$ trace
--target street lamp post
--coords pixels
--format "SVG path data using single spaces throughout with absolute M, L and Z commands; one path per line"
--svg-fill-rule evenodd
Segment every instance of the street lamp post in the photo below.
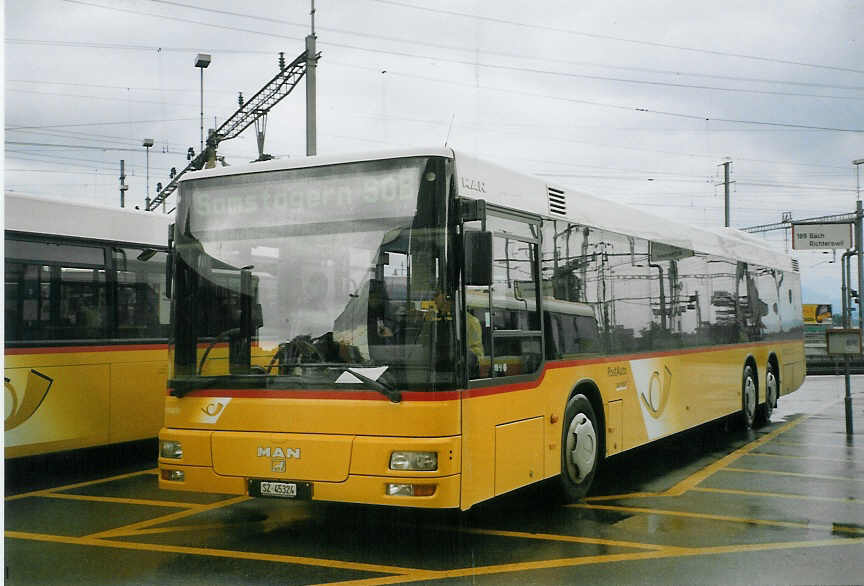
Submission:
M 858 303 L 859 335 L 864 337 L 864 319 L 862 319 L 862 310 L 864 306 L 861 302 L 864 295 L 864 211 L 860 195 L 860 165 L 864 162 L 864 158 L 851 161 L 856 168 L 856 204 L 855 227 L 855 239 L 858 269 L 858 296 L 856 300 Z M 853 418 L 852 403 L 847 356 L 845 360 L 847 365 L 845 377 L 845 392 L 844 403 L 847 435 L 851 437 L 853 433 Z M 851 273 L 849 281 L 851 285 Z
M 856 195 L 858 200 L 860 200 L 860 167 L 864 162 L 864 158 L 860 159 L 852 160 L 852 164 L 856 167 Z
M 142 143 L 146 150 L 146 163 L 145 182 L 146 188 L 145 209 L 149 209 L 150 200 L 149 195 L 149 153 L 150 149 L 154 144 L 154 140 L 151 138 L 145 138 Z
M 211 61 L 211 54 L 198 53 L 195 59 L 195 67 L 200 69 L 200 152 L 203 152 L 203 120 L 204 116 L 203 107 L 203 70 L 208 67 Z

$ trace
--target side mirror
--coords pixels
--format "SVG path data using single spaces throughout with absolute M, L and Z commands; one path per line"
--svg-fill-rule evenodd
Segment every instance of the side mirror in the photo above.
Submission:
M 464 235 L 465 263 L 465 284 L 476 286 L 490 286 L 492 282 L 492 232 L 466 231 Z

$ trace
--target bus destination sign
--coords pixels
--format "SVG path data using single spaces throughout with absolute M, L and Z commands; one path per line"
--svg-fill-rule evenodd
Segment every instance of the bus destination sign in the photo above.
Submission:
M 792 224 L 793 249 L 798 250 L 843 249 L 853 248 L 852 223 L 836 223 L 806 224 Z

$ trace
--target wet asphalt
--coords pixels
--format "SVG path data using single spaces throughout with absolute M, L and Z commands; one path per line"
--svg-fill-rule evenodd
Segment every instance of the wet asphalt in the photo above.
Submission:
M 93 451 L 75 455 L 6 464 L 5 584 L 520 584 L 856 584 L 864 582 L 864 376 L 852 376 L 854 435 L 845 432 L 842 376 L 810 377 L 799 391 L 783 397 L 769 424 L 749 432 L 727 422 L 716 422 L 609 460 L 585 502 L 563 506 L 550 497 L 550 487 L 539 484 L 460 513 L 192 494 L 158 489 L 152 446 Z

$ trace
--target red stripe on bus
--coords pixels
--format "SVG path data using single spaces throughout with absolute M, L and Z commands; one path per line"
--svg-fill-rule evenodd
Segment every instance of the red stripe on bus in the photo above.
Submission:
M 371 391 L 339 391 L 335 390 L 313 391 L 287 390 L 236 389 L 208 389 L 186 393 L 184 397 L 244 398 L 312 399 L 333 400 L 390 401 L 387 397 L 380 393 Z M 407 391 L 402 393 L 402 401 L 441 401 L 456 400 L 460 398 L 460 391 L 445 391 L 435 392 Z
M 462 398 L 474 398 L 531 389 L 539 387 L 549 370 L 596 364 L 609 363 L 700 353 L 718 352 L 744 348 L 771 345 L 781 345 L 795 341 L 769 341 L 726 345 L 719 347 L 711 346 L 647 353 L 599 357 L 573 360 L 547 361 L 536 379 L 526 381 L 462 390 L 430 392 L 408 391 L 402 393 L 402 401 L 447 401 Z M 209 389 L 189 392 L 184 397 L 288 398 L 332 400 L 365 400 L 390 401 L 384 395 L 371 391 L 311 391 L 289 390 L 235 389 Z
M 7 355 L 44 354 L 67 353 L 90 352 L 125 351 L 148 350 L 168 350 L 168 344 L 119 344 L 117 345 L 89 346 L 68 346 L 46 347 L 12 348 L 6 348 L 4 352 Z

